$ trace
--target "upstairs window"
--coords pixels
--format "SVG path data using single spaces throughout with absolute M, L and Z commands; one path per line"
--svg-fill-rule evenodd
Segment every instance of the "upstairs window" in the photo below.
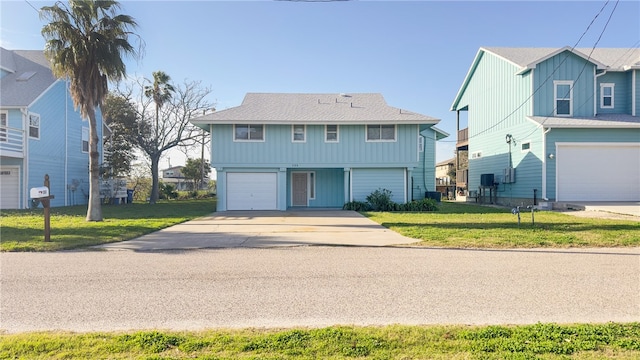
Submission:
M 32 138 L 36 139 L 40 139 L 40 116 L 36 114 L 29 114 L 29 137 Z
M 573 81 L 554 81 L 554 89 L 555 109 L 554 114 L 557 116 L 572 116 L 573 90 Z
M 609 108 L 614 108 L 614 88 L 615 84 L 611 83 L 601 83 L 600 86 L 600 107 L 604 109 Z
M 367 125 L 367 134 L 366 141 L 395 141 L 396 133 L 395 129 L 395 125 Z
M 89 152 L 89 128 L 85 127 L 82 127 L 82 152 L 87 153 Z
M 7 137 L 8 117 L 8 113 L 6 112 L 0 112 L 0 142 L 5 142 L 7 141 Z
M 306 129 L 305 125 L 292 125 L 292 141 L 295 142 L 305 142 L 306 140 Z
M 422 153 L 423 151 L 424 153 L 424 147 L 425 145 L 424 140 L 425 140 L 423 136 L 418 135 L 418 152 Z
M 325 125 L 325 142 L 337 142 L 339 141 L 338 132 L 338 125 Z
M 530 141 L 526 141 L 521 144 L 521 151 L 524 152 L 530 152 L 531 150 L 531 143 Z
M 264 125 L 251 125 L 247 124 L 245 125 L 239 124 L 234 126 L 234 141 L 264 141 Z

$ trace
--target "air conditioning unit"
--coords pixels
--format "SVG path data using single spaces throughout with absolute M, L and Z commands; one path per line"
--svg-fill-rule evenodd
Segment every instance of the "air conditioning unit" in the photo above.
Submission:
M 503 173 L 504 183 L 515 183 L 515 168 L 505 168 Z
M 494 184 L 494 174 L 481 174 L 481 186 L 493 186 Z

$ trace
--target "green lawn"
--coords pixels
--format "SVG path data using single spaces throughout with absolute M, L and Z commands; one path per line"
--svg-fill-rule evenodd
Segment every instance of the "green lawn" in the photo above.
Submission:
M 78 248 L 130 239 L 179 223 L 215 212 L 215 199 L 204 199 L 200 200 L 185 200 L 165 202 L 160 202 L 154 205 L 143 203 L 138 203 L 123 205 L 102 205 L 104 221 L 100 222 L 85 222 L 86 206 L 80 206 L 51 208 L 51 242 L 43 242 L 44 224 L 43 209 L 25 210 L 3 210 L 0 214 L 0 251 L 51 251 Z
M 256 329 L 191 332 L 174 332 L 148 331 L 128 333 L 88 333 L 82 334 L 51 332 L 0 335 L 0 358 L 5 359 L 252 359 L 601 359 L 640 359 L 640 323 L 620 324 L 619 323 L 566 325 L 542 324 L 522 326 L 413 326 L 357 327 L 336 326 L 318 329 L 263 330 Z
M 442 202 L 438 211 L 421 213 L 364 212 L 365 216 L 405 236 L 421 240 L 420 246 L 463 248 L 523 248 L 546 247 L 625 247 L 640 246 L 640 221 L 613 220 L 577 217 L 561 213 L 546 211 L 535 212 L 535 226 L 531 222 L 531 212 L 521 212 L 521 226 L 517 222 L 517 216 L 512 214 L 510 209 L 498 208 L 466 204 Z

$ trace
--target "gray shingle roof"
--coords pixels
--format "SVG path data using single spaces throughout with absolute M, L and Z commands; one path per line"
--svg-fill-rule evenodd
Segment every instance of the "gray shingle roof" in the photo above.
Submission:
M 0 48 L 0 68 L 10 72 L 0 79 L 0 107 L 20 107 L 29 105 L 50 86 L 56 81 L 50 69 L 48 60 L 45 57 L 43 51 L 27 50 L 15 50 L 13 51 Z M 26 80 L 20 80 L 21 76 Z
M 547 128 L 640 128 L 640 117 L 624 114 L 600 114 L 594 117 L 584 117 L 580 118 L 568 117 L 555 117 L 533 116 L 527 116 L 528 119 Z
M 623 70 L 627 67 L 636 66 L 640 65 L 640 48 L 597 48 L 592 50 L 591 48 L 577 48 L 574 50 L 578 52 L 585 58 L 589 57 L 595 61 L 600 63 L 612 70 Z M 571 48 L 519 48 L 497 47 L 484 47 L 484 49 L 506 59 L 523 68 L 536 63 L 557 51 Z
M 314 124 L 329 124 L 336 123 L 341 124 L 388 123 L 423 124 L 436 124 L 440 120 L 432 117 L 389 106 L 381 94 L 371 93 L 335 94 L 285 93 L 247 93 L 241 105 L 236 107 L 204 115 L 190 120 L 195 124 L 221 124 L 244 123 L 283 124 L 297 123 Z

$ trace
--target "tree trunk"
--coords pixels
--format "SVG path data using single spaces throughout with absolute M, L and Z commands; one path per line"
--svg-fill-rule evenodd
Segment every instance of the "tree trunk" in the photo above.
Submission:
M 101 221 L 103 220 L 101 208 L 100 187 L 99 178 L 100 173 L 99 169 L 100 163 L 98 147 L 99 141 L 95 113 L 95 108 L 89 106 L 87 111 L 89 119 L 89 169 L 90 187 L 86 221 Z
M 159 155 L 155 155 L 150 157 L 151 162 L 152 184 L 151 192 L 150 197 L 149 204 L 155 204 L 159 197 L 159 177 L 158 173 L 160 156 Z

